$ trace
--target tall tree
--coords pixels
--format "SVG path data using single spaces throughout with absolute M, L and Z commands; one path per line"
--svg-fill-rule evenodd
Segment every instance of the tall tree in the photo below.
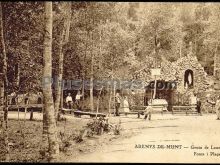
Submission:
M 47 135 L 48 139 L 49 147 L 48 146 L 49 154 L 48 161 L 50 162 L 54 162 L 58 160 L 59 158 L 59 147 L 57 134 L 57 130 L 55 117 L 54 113 L 55 113 L 53 98 L 52 93 L 52 80 L 51 82 L 52 74 L 52 37 L 53 19 L 52 2 L 44 2 L 45 4 L 45 28 L 44 41 L 44 45 L 43 60 L 44 58 L 43 67 L 43 78 L 46 78 L 50 80 L 43 84 L 44 107 L 44 116 L 43 114 L 44 125 L 43 129 L 46 129 Z
M 55 116 L 57 120 L 60 106 L 61 103 L 61 109 L 62 107 L 62 96 L 61 96 L 63 88 L 62 84 L 63 74 L 63 67 L 64 55 L 63 48 L 67 43 L 69 39 L 69 34 L 71 18 L 71 2 L 61 2 L 64 4 L 61 4 L 62 9 L 60 10 L 63 10 L 62 18 L 63 22 L 62 20 L 63 25 L 61 31 L 59 39 L 59 50 L 58 48 L 59 56 L 59 62 L 58 79 L 59 83 L 57 87 L 56 88 L 56 92 L 55 99 L 56 97 L 55 104 Z
M 220 22 L 219 24 L 220 18 L 220 5 L 218 4 L 209 4 L 209 7 L 212 7 L 212 12 L 210 17 L 209 26 L 206 30 L 206 31 L 208 31 L 208 35 L 209 34 L 205 41 L 208 46 L 209 51 L 210 49 L 210 54 L 214 54 L 214 55 L 213 62 L 214 60 L 213 69 L 213 74 L 215 77 L 216 78 L 220 80 L 220 54 L 219 56 L 220 50 L 220 36 L 219 38 L 220 32 L 219 28 Z
M 1 48 L 0 57 L 1 61 L 0 62 L 1 66 L 0 71 L 0 118 L 0 132 L 4 137 L 6 155 L 5 160 L 8 161 L 9 161 L 9 154 L 8 137 L 8 114 L 7 95 L 8 95 L 7 91 L 8 87 L 7 70 L 7 58 L 5 44 L 4 36 L 3 21 L 3 16 L 2 5 L 0 1 L 0 36 Z

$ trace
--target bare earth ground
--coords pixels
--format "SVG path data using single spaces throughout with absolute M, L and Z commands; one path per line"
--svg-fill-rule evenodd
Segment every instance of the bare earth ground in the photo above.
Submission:
M 172 163 L 173 162 L 179 163 L 186 162 L 206 163 L 210 162 L 220 162 L 220 141 L 219 143 L 220 131 L 220 121 L 216 119 L 216 115 L 190 116 L 154 115 L 152 121 L 145 121 L 138 119 L 132 119 L 122 118 L 123 124 L 126 132 L 130 132 L 133 136 L 126 138 L 123 137 L 123 132 L 121 137 L 113 141 L 108 143 L 108 145 L 100 146 L 96 152 L 87 154 L 83 154 L 78 157 L 72 157 L 72 159 L 67 159 L 64 161 L 73 162 L 156 162 L 154 163 L 168 162 Z M 154 145 L 182 145 L 182 149 L 167 149 L 169 148 L 162 149 L 156 148 L 152 149 L 146 148 L 135 148 L 135 144 Z M 204 148 L 205 145 L 211 147 L 211 145 L 219 147 L 219 149 L 206 149 L 208 150 L 201 149 L 191 149 L 192 145 L 196 146 L 200 146 Z M 214 151 L 219 154 L 218 156 L 210 156 L 210 152 Z M 204 156 L 198 156 L 199 154 L 194 155 L 194 152 L 199 153 L 204 153 Z M 207 157 L 207 151 L 209 155 Z
M 219 142 L 220 132 L 220 121 L 216 120 L 216 116 L 211 114 L 205 114 L 202 116 L 174 116 L 171 114 L 154 114 L 151 121 L 145 121 L 142 115 L 142 119 L 137 119 L 137 115 L 114 117 L 110 118 L 110 122 L 117 123 L 120 119 L 122 123 L 122 128 L 121 135 L 115 135 L 111 133 L 86 139 L 80 143 L 75 143 L 73 139 L 70 139 L 71 143 L 66 152 L 61 152 L 61 162 L 201 162 L 220 162 L 220 156 L 210 156 L 210 152 L 215 151 L 216 153 L 220 153 L 220 140 Z M 17 112 L 10 112 L 9 115 L 9 139 L 12 144 L 11 149 L 11 155 L 12 161 L 22 161 L 35 162 L 39 161 L 39 155 L 42 127 L 42 122 L 36 121 L 26 121 L 24 126 L 24 121 L 19 122 L 22 123 L 23 123 L 25 135 L 25 145 L 21 143 L 23 138 L 18 130 L 20 127 L 17 121 L 11 119 L 17 119 Z M 71 115 L 66 115 L 67 122 L 59 122 L 58 126 L 60 130 L 65 130 L 66 134 L 76 134 L 90 119 L 86 118 L 84 119 L 76 118 Z M 182 145 L 182 149 L 157 148 L 157 145 Z M 149 148 L 135 148 L 135 146 L 142 145 L 155 145 L 155 149 Z M 191 145 L 204 147 L 206 145 L 210 148 L 206 150 L 202 149 L 191 149 Z M 38 113 L 34 113 L 34 117 L 37 121 L 42 119 L 42 114 Z M 211 145 L 219 147 L 219 149 L 210 149 Z M 24 118 L 24 114 L 20 113 L 20 118 Z M 198 153 L 204 153 L 204 156 L 198 156 Z M 196 151 L 196 156 L 193 155 Z M 206 155 L 208 151 L 208 156 Z M 28 119 L 29 114 L 27 116 Z

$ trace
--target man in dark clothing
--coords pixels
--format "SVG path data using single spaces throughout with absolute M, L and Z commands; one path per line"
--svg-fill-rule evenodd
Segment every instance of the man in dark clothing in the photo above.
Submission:
M 201 115 L 202 115 L 201 112 L 201 102 L 199 98 L 197 100 L 197 112 Z
M 116 114 L 114 115 L 119 116 L 120 116 L 119 111 L 121 100 L 120 102 L 120 97 L 119 93 L 116 93 L 115 100 L 115 104 Z

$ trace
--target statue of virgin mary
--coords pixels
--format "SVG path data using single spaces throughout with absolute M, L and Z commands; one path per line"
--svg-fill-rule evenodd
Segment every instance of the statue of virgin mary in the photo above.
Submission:
M 192 85 L 192 76 L 190 72 L 188 75 L 188 86 Z

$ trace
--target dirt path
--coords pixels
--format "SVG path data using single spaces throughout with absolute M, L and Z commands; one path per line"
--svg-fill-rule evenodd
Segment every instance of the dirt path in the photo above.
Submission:
M 152 121 L 145 121 L 141 119 L 129 118 L 125 118 L 121 117 L 122 125 L 127 133 L 131 132 L 134 136 L 124 138 L 123 135 L 118 139 L 108 142 L 108 144 L 98 147 L 96 151 L 92 153 L 82 154 L 76 157 L 69 158 L 62 161 L 69 162 L 154 162 L 158 163 L 163 162 L 198 162 L 202 163 L 207 162 L 220 162 L 220 140 L 219 141 L 220 133 L 220 121 L 216 119 L 216 115 L 190 116 L 154 115 Z M 219 154 L 218 156 L 209 155 L 213 151 Z M 210 149 L 211 146 L 219 146 L 219 149 Z M 193 146 L 202 147 L 203 149 L 192 149 Z M 177 149 L 172 149 L 172 146 L 166 146 L 168 145 L 176 145 Z M 158 148 L 158 145 L 163 145 L 165 148 Z M 209 149 L 204 149 L 205 145 L 209 146 Z M 152 147 L 156 148 L 147 148 L 147 145 Z

